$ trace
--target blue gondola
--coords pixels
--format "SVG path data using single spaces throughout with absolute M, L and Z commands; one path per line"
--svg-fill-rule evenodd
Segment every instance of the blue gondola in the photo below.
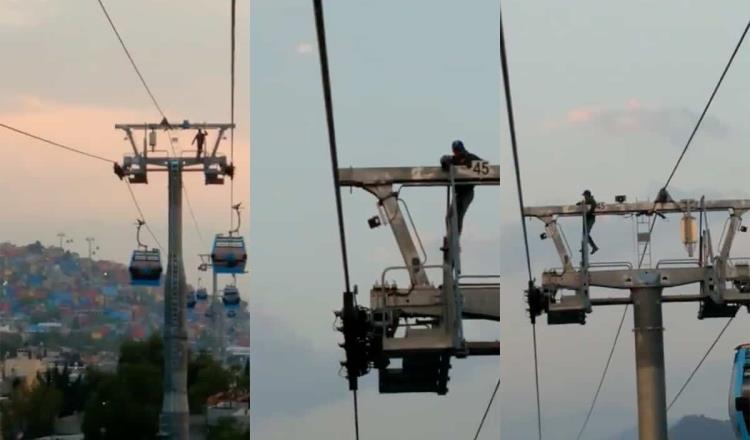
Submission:
M 190 290 L 187 294 L 186 303 L 188 309 L 193 309 L 195 306 L 197 301 L 196 299 L 196 295 L 194 291 Z
M 737 347 L 734 360 L 729 399 L 729 411 L 730 419 L 738 439 L 743 440 L 750 440 L 750 344 L 744 344 Z
M 204 288 L 198 288 L 196 292 L 196 299 L 199 301 L 204 301 L 208 299 L 208 294 L 206 289 Z
M 239 292 L 236 286 L 231 285 L 227 285 L 224 290 L 223 296 L 222 297 L 222 301 L 225 307 L 230 308 L 236 308 L 240 303 L 240 299 Z
M 163 270 L 160 257 L 160 253 L 158 249 L 146 250 L 148 249 L 140 249 L 134 251 L 131 258 L 129 269 L 132 285 L 159 286 L 161 281 L 161 276 Z
M 225 235 L 220 234 L 216 235 L 211 256 L 212 264 L 213 268 L 216 273 L 233 274 L 244 273 L 247 260 L 247 253 L 243 237 L 239 236 Z

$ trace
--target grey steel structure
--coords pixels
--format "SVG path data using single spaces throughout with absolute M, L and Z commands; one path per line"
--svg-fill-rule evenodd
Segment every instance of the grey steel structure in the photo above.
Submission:
M 370 227 L 389 224 L 403 259 L 403 264 L 386 268 L 370 293 L 370 307 L 356 305 L 355 292 L 344 292 L 344 308 L 335 314 L 341 319 L 347 360 L 341 364 L 346 368 L 350 389 L 357 390 L 357 379 L 374 367 L 379 371 L 379 388 L 381 393 L 426 392 L 447 393 L 451 357 L 464 357 L 472 355 L 499 355 L 499 341 L 470 342 L 463 338 L 463 320 L 468 319 L 499 320 L 499 276 L 468 276 L 461 273 L 458 231 L 456 217 L 455 186 L 462 184 L 499 186 L 499 168 L 482 161 L 471 167 L 451 167 L 448 171 L 434 167 L 339 168 L 339 182 L 341 186 L 362 188 L 377 198 L 380 215 L 369 220 Z M 396 184 L 405 187 L 447 187 L 446 230 L 443 247 L 443 260 L 438 264 L 427 264 L 427 257 L 408 208 L 395 189 Z M 393 271 L 406 271 L 409 277 L 409 286 L 403 287 L 387 282 L 386 277 Z M 442 277 L 442 283 L 437 286 L 431 283 L 427 270 L 438 272 Z M 392 359 L 401 359 L 401 367 L 391 366 Z
M 750 200 L 688 200 L 674 201 L 667 195 L 664 203 L 654 202 L 601 204 L 595 210 L 597 216 L 608 215 L 633 215 L 650 217 L 655 215 L 700 213 L 701 219 L 709 212 L 723 211 L 729 213 L 728 229 L 718 252 L 714 254 L 709 229 L 700 232 L 699 258 L 660 260 L 654 268 L 634 268 L 629 262 L 589 262 L 584 227 L 581 266 L 574 266 L 557 223 L 559 217 L 584 215 L 585 205 L 525 207 L 524 217 L 533 217 L 543 221 L 546 231 L 541 238 L 551 238 L 563 265 L 559 268 L 544 271 L 540 289 L 532 285 L 527 293 L 531 320 L 546 312 L 548 324 L 584 324 L 586 315 L 596 305 L 633 304 L 639 433 L 640 440 L 667 440 L 667 426 L 663 338 L 662 303 L 699 301 L 698 318 L 733 317 L 741 306 L 750 304 L 750 266 L 747 259 L 731 258 L 730 253 L 737 232 L 746 230 L 741 226 L 743 214 L 750 210 Z M 589 291 L 590 287 L 603 287 L 631 291 L 629 296 L 592 298 Z M 685 286 L 691 284 L 700 285 L 698 294 L 664 295 L 664 288 Z M 562 295 L 563 290 L 572 291 L 569 295 Z
M 225 326 L 225 316 L 223 312 L 223 307 L 220 299 L 218 295 L 217 281 L 218 273 L 212 270 L 212 290 L 210 310 L 212 327 L 214 334 L 214 356 L 224 364 L 226 357 Z M 212 266 L 210 254 L 200 254 L 201 262 L 197 270 L 205 272 Z
M 233 124 L 215 124 L 201 123 L 195 124 L 185 121 L 174 126 L 165 121 L 158 124 L 116 124 L 115 128 L 124 130 L 133 150 L 133 155 L 125 156 L 122 165 L 115 164 L 115 172 L 121 179 L 126 178 L 132 183 L 148 183 L 148 172 L 164 171 L 168 172 L 168 211 L 169 233 L 167 260 L 167 272 L 165 280 L 164 335 L 164 391 L 159 433 L 159 437 L 177 440 L 189 440 L 189 414 L 187 394 L 187 372 L 188 352 L 186 318 L 186 284 L 182 253 L 182 173 L 187 172 L 204 172 L 206 184 L 223 184 L 225 176 L 233 176 L 233 164 L 227 164 L 226 157 L 216 154 L 224 132 L 233 127 Z M 193 130 L 198 128 L 218 131 L 213 149 L 201 157 L 170 157 L 167 152 L 156 150 L 156 130 Z M 143 130 L 143 145 L 141 150 L 136 146 L 133 130 Z

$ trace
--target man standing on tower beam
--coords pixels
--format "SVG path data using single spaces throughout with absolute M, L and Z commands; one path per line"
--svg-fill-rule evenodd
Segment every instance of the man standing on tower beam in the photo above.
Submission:
M 590 190 L 586 189 L 582 194 L 585 200 L 577 202 L 577 206 L 586 205 L 588 208 L 585 214 L 585 227 L 583 232 L 591 248 L 591 256 L 599 250 L 599 249 L 591 237 L 591 230 L 595 222 L 595 211 L 597 203 Z
M 199 128 L 191 144 L 197 144 L 197 152 L 196 159 L 200 159 L 203 153 L 204 146 L 207 134 L 207 132 Z

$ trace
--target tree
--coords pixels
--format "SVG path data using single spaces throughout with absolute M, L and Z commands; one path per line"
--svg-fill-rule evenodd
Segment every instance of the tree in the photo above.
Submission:
M 1 357 L 8 353 L 12 356 L 16 353 L 17 349 L 22 347 L 23 343 L 22 336 L 18 333 L 8 333 L 4 332 L 0 334 L 0 357 Z
M 233 381 L 232 374 L 225 369 L 208 354 L 202 353 L 189 363 L 188 370 L 188 396 L 191 413 L 195 414 L 199 414 L 203 412 L 208 397 L 212 395 L 229 389 Z
M 144 342 L 126 342 L 121 345 L 119 362 L 116 374 L 111 374 L 96 372 L 91 379 L 93 392 L 86 404 L 82 429 L 87 439 L 98 440 L 150 439 L 155 438 L 158 428 L 158 421 L 162 397 L 162 374 L 163 344 L 156 334 Z
M 0 426 L 4 438 L 16 438 L 18 434 L 23 433 L 24 438 L 31 438 L 40 437 L 52 434 L 54 429 L 54 422 L 62 406 L 62 393 L 53 386 L 39 381 L 29 388 L 22 384 L 14 388 L 9 399 L 0 406 L 2 413 L 2 422 Z
M 152 335 L 148 340 L 141 342 L 131 341 L 123 343 L 120 348 L 120 357 L 116 373 L 111 374 L 90 370 L 87 374 L 87 386 L 91 391 L 85 406 L 82 430 L 87 440 L 154 439 L 158 430 L 158 422 L 162 401 L 163 362 L 164 348 L 161 338 L 157 335 Z M 188 398 L 192 414 L 203 412 L 206 400 L 210 395 L 229 390 L 237 380 L 233 372 L 225 369 L 208 354 L 200 354 L 188 363 Z M 222 440 L 246 439 L 247 435 L 243 437 L 218 437 Z M 233 433 L 226 426 L 222 432 Z
M 241 428 L 233 418 L 219 418 L 218 425 L 210 429 L 207 436 L 207 440 L 249 440 L 249 430 Z
M 161 377 L 157 368 L 152 365 L 126 365 L 119 368 L 116 374 L 103 373 L 98 379 L 97 387 L 86 404 L 82 429 L 86 439 L 97 440 L 154 439 L 158 429 L 158 420 L 161 403 Z
M 82 375 L 73 380 L 70 375 L 70 371 L 66 365 L 62 370 L 55 368 L 48 369 L 44 374 L 38 374 L 38 382 L 43 385 L 58 390 L 61 396 L 61 405 L 58 416 L 63 417 L 82 411 L 86 401 L 87 391 Z

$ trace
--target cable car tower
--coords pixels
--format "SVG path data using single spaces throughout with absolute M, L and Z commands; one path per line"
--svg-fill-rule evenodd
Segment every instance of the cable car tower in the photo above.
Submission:
M 585 225 L 582 243 L 582 257 L 580 266 L 574 266 L 557 222 L 560 217 L 585 217 L 586 205 L 526 207 L 523 212 L 524 217 L 536 218 L 544 223 L 546 231 L 542 238 L 550 238 L 555 246 L 563 267 L 543 271 L 541 288 L 531 286 L 527 294 L 531 321 L 546 312 L 548 324 L 585 324 L 586 315 L 596 306 L 633 304 L 635 345 L 639 440 L 667 440 L 667 425 L 662 308 L 663 303 L 682 302 L 699 302 L 698 319 L 726 317 L 733 317 L 741 306 L 750 306 L 750 260 L 746 258 L 733 258 L 730 254 L 737 232 L 746 232 L 746 227 L 742 226 L 742 217 L 750 208 L 750 200 L 685 200 L 675 201 L 663 190 L 656 202 L 625 203 L 623 196 L 614 204 L 600 204 L 595 211 L 597 216 L 608 215 L 624 216 L 633 215 L 653 217 L 674 214 L 682 215 L 683 242 L 690 258 L 659 260 L 654 268 L 634 268 L 630 262 L 589 262 Z M 708 212 L 727 212 L 729 216 L 726 232 L 714 255 L 710 233 L 704 220 Z M 629 296 L 603 297 L 591 297 L 590 287 L 630 290 Z M 663 294 L 666 288 L 687 286 L 696 283 L 699 287 L 697 294 Z M 700 236 L 692 212 L 700 215 Z M 697 246 L 699 256 L 693 259 L 693 249 Z M 572 292 L 564 296 L 563 291 Z
M 134 154 L 125 156 L 122 165 L 115 163 L 114 172 L 120 179 L 127 178 L 131 184 L 148 184 L 148 172 L 168 172 L 168 216 L 169 232 L 165 286 L 164 325 L 163 329 L 165 349 L 164 358 L 164 393 L 159 436 L 164 438 L 188 440 L 189 416 L 187 393 L 187 372 L 188 352 L 186 318 L 186 285 L 182 254 L 182 173 L 187 172 L 204 172 L 206 185 L 223 184 L 225 176 L 233 177 L 234 166 L 227 163 L 226 157 L 217 155 L 218 148 L 225 132 L 229 129 L 234 128 L 234 124 L 216 123 L 191 123 L 186 120 L 177 125 L 172 125 L 164 119 L 161 123 L 149 124 L 117 124 L 114 128 L 124 130 Z M 216 130 L 216 135 L 213 149 L 191 157 L 180 157 L 170 156 L 167 151 L 156 150 L 157 130 L 199 130 Z M 143 131 L 143 144 L 140 150 L 137 145 L 133 132 L 139 130 Z
M 335 314 L 342 321 L 338 329 L 344 334 L 345 366 L 350 390 L 357 390 L 358 379 L 375 367 L 379 373 L 379 391 L 383 393 L 431 392 L 441 395 L 447 394 L 451 356 L 462 358 L 475 355 L 499 355 L 499 341 L 469 342 L 463 338 L 463 320 L 470 319 L 499 321 L 499 276 L 470 276 L 462 274 L 461 270 L 455 196 L 456 184 L 499 186 L 499 166 L 489 166 L 488 162 L 478 161 L 470 167 L 451 167 L 446 171 L 438 167 L 339 168 L 339 182 L 340 186 L 362 188 L 376 197 L 380 215 L 367 220 L 372 228 L 386 223 L 390 226 L 403 259 L 403 265 L 388 267 L 381 273 L 381 281 L 370 290 L 370 307 L 357 305 L 356 291 L 343 293 L 343 308 Z M 403 187 L 447 187 L 446 230 L 443 247 L 443 261 L 439 264 L 427 264 L 426 255 L 407 207 L 399 195 L 396 185 Z M 407 271 L 410 281 L 408 286 L 402 287 L 386 282 L 386 275 L 396 271 Z M 438 272 L 443 279 L 437 287 L 430 280 L 427 270 Z M 400 368 L 390 365 L 393 359 L 402 359 Z M 486 278 L 495 278 L 495 282 L 486 282 Z

